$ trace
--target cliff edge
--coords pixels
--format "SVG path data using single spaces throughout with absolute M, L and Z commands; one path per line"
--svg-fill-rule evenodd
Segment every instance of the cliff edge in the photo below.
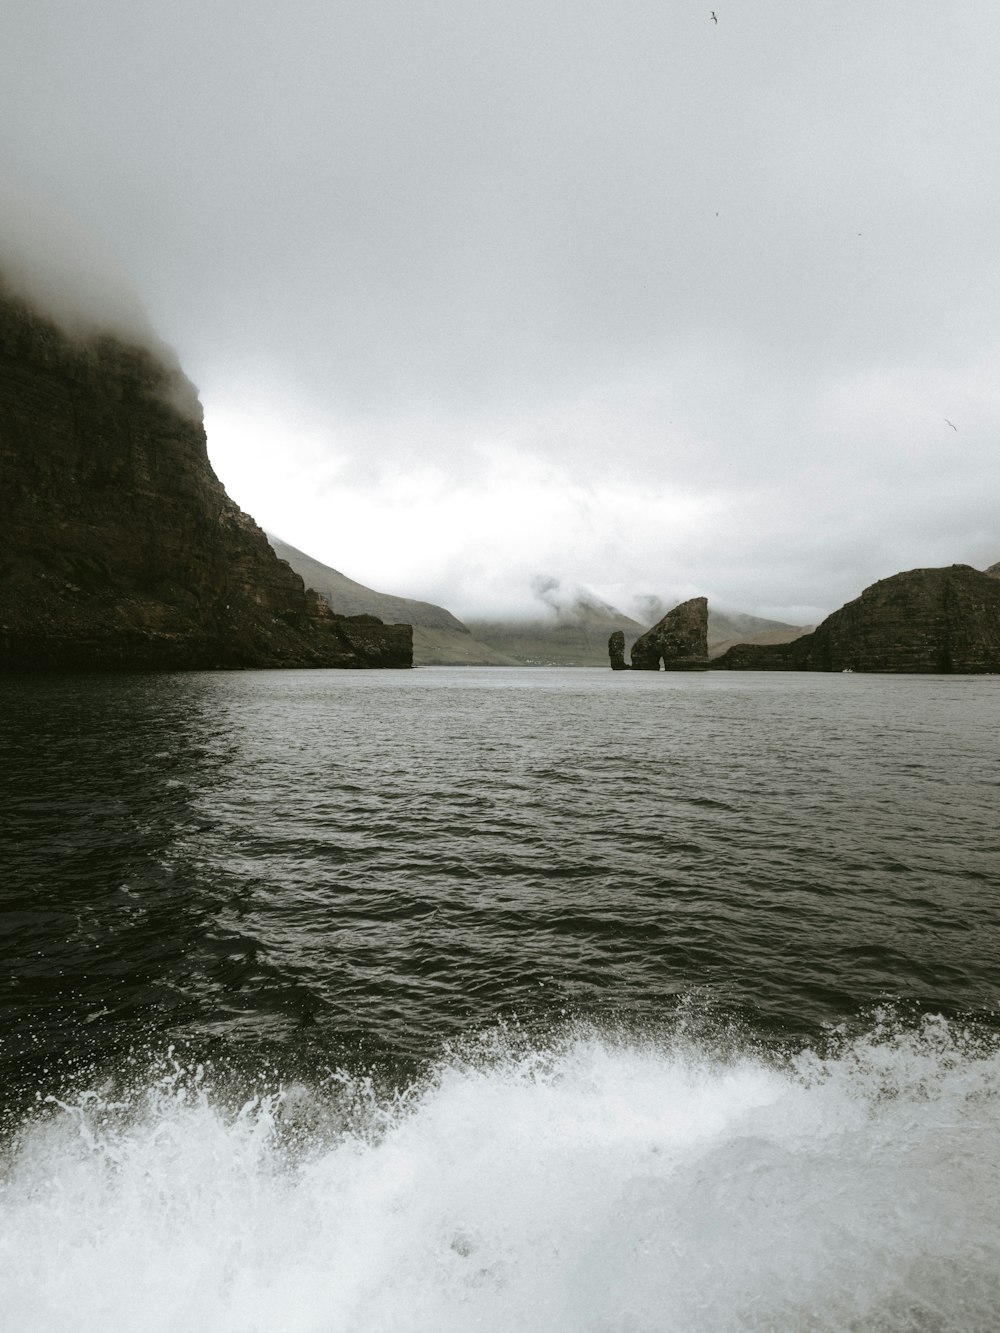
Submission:
M 0 668 L 125 670 L 263 667 L 406 667 L 412 665 L 412 634 L 409 625 L 383 625 L 375 616 L 337 616 L 270 547 L 262 530 L 227 496 L 210 465 L 197 393 L 167 352 L 124 344 L 111 335 L 73 340 L 0 285 Z
M 669 612 L 634 643 L 631 650 L 631 669 L 659 671 L 661 663 L 666 671 L 706 669 L 709 664 L 707 636 L 708 606 L 706 597 L 696 597 L 678 605 Z M 608 643 L 613 669 L 623 669 L 618 663 L 619 648 L 623 656 L 624 642 Z
M 767 646 L 736 645 L 711 664 L 714 669 L 844 671 L 884 673 L 944 673 L 979 674 L 1000 672 L 1000 579 L 966 565 L 910 570 L 876 582 L 821 623 L 815 631 L 789 643 Z
M 333 611 L 346 615 L 371 614 L 385 621 L 406 622 L 413 627 L 413 665 L 519 665 L 516 661 L 477 641 L 466 626 L 448 610 L 431 603 L 377 591 L 361 584 L 268 532 L 268 540 L 280 558 L 288 563 L 324 600 Z

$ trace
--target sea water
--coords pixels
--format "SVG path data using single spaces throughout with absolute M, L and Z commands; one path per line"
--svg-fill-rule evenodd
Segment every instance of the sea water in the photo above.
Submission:
M 994 1329 L 1000 1322 L 1000 833 L 1000 682 L 991 678 L 620 674 L 583 670 L 423 669 L 410 673 L 286 672 L 0 682 L 3 734 L 2 1140 L 0 1174 L 0 1326 L 6 1329 L 453 1330 Z

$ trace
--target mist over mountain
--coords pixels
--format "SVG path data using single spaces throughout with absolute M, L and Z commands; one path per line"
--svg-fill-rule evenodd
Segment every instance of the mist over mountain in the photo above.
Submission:
M 302 577 L 307 586 L 315 590 L 333 611 L 345 615 L 375 615 L 388 623 L 405 623 L 413 627 L 413 665 L 519 665 L 514 659 L 474 638 L 465 624 L 444 608 L 431 603 L 380 592 L 363 585 L 285 542 L 273 534 L 266 534 L 277 555 Z
M 791 630 L 800 628 L 787 623 L 741 612 L 713 608 L 710 599 L 709 606 L 709 644 L 727 638 L 734 638 L 738 636 L 754 636 L 765 632 Z M 634 603 L 639 614 L 639 619 L 649 624 L 659 621 L 676 603 L 656 596 L 646 595 L 635 599 Z
M 114 334 L 127 343 L 149 349 L 162 361 L 179 368 L 178 356 L 154 328 L 142 296 L 103 240 L 51 201 L 32 200 L 23 189 L 5 188 L 0 197 L 0 270 L 4 290 L 56 325 L 64 334 L 78 341 L 100 335 Z
M 334 611 L 344 615 L 375 614 L 388 623 L 407 623 L 417 626 L 447 630 L 461 634 L 469 634 L 468 628 L 445 608 L 430 603 L 376 591 L 350 578 L 339 571 L 315 559 L 271 533 L 267 533 L 268 541 L 279 557 L 291 565 L 302 577 L 307 585 L 319 593 Z
M 611 619 L 622 620 L 623 613 L 585 587 L 577 584 L 567 587 L 557 577 L 538 575 L 531 582 L 532 590 L 542 607 L 538 615 L 507 618 L 501 616 L 480 618 L 498 623 L 547 624 L 553 620 L 558 625 L 600 627 Z M 639 624 L 629 617 L 625 617 L 630 626 Z
M 828 6 L 782 0 L 710 13 L 677 0 L 598 7 L 494 0 L 379 4 L 76 4 L 60 0 L 7 0 L 0 44 L 0 256 L 34 304 L 63 326 L 97 323 L 140 339 L 148 321 L 176 348 L 205 405 L 212 465 L 236 502 L 269 530 L 368 584 L 472 616 L 529 615 L 530 579 L 539 571 L 586 586 L 645 625 L 631 600 L 637 592 L 679 602 L 703 592 L 712 604 L 794 625 L 818 620 L 885 571 L 962 560 L 978 567 L 996 559 L 999 477 L 994 216 L 1000 169 L 992 120 L 998 20 L 982 3 L 968 22 L 940 3 Z
M 469 618 L 467 624 L 475 638 L 525 665 L 608 665 L 608 636 L 618 629 L 624 633 L 628 650 L 633 642 L 677 603 L 649 595 L 634 600 L 642 619 L 628 615 L 579 585 L 566 588 L 558 578 L 537 576 L 532 585 L 540 604 L 538 615 L 515 618 Z M 787 642 L 806 632 L 805 628 L 742 613 L 714 611 L 709 602 L 709 656 L 717 656 L 735 642 L 766 643 Z
M 230 499 L 210 465 L 198 396 L 173 359 L 110 334 L 75 338 L 0 284 L 0 593 L 0 670 L 116 671 L 264 667 L 410 667 L 412 659 L 410 626 L 336 615 L 269 546 L 261 529 Z

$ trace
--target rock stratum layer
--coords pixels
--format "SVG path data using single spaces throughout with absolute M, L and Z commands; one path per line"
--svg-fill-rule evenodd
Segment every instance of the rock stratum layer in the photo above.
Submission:
M 200 406 L 194 389 L 167 353 L 124 344 L 109 335 L 75 342 L 0 286 L 0 668 L 121 670 L 268 667 L 407 667 L 413 662 L 410 625 L 384 625 L 375 616 L 337 616 L 270 547 L 262 530 L 228 497 L 209 464 Z
M 631 669 L 658 671 L 662 662 L 664 670 L 701 670 L 708 667 L 708 605 L 706 597 L 697 597 L 680 604 L 669 612 L 633 644 L 631 651 Z M 609 641 L 609 650 L 614 668 L 614 651 Z
M 811 633 L 785 644 L 765 646 L 736 645 L 711 664 L 714 669 L 978 674 L 1000 672 L 1000 580 L 966 565 L 911 570 L 877 582 L 826 619 Z

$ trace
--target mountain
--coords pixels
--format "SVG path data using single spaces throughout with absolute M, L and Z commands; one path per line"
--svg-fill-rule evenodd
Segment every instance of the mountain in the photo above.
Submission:
M 522 664 L 545 665 L 608 666 L 608 639 L 613 632 L 623 631 L 627 652 L 646 629 L 641 623 L 587 592 L 582 592 L 567 600 L 550 606 L 544 615 L 516 620 L 469 620 L 468 625 L 475 638 Z M 708 658 L 716 657 L 732 644 L 751 640 L 784 642 L 808 631 L 801 628 L 744 614 L 708 610 Z M 647 598 L 643 608 L 651 620 L 660 620 L 670 609 L 670 605 L 655 598 Z
M 859 597 L 833 613 L 812 632 L 786 644 L 774 646 L 735 646 L 711 665 L 719 669 L 842 671 L 898 673 L 950 673 L 975 674 L 1000 672 L 1000 579 L 966 565 L 905 571 L 867 587 Z
M 729 616 L 722 613 L 714 613 L 709 610 L 709 658 L 714 659 L 722 655 L 731 647 L 737 644 L 765 645 L 780 644 L 791 642 L 815 630 L 815 626 L 793 626 L 778 622 L 768 622 L 752 616 Z M 726 637 L 718 637 L 732 621 L 748 621 L 758 625 L 772 624 L 772 628 L 760 629 L 753 633 L 726 630 Z
M 332 610 L 346 615 L 371 614 L 388 621 L 402 620 L 413 626 L 413 659 L 415 665 L 518 665 L 515 661 L 474 638 L 465 624 L 447 610 L 434 604 L 379 592 L 353 580 L 269 533 L 268 540 L 279 557 L 290 565 L 322 597 Z
M 413 661 L 409 625 L 385 625 L 373 617 L 338 617 L 270 547 L 261 529 L 229 499 L 210 466 L 198 395 L 167 348 L 128 344 L 107 333 L 74 338 L 0 286 L 0 668 L 117 670 L 261 667 L 406 667 Z
M 642 634 L 642 625 L 610 607 L 599 609 L 590 604 L 581 604 L 547 616 L 514 620 L 469 620 L 469 628 L 477 639 L 521 665 L 606 666 L 608 659 L 608 637 L 617 629 L 623 629 L 631 640 Z
M 516 619 L 477 618 L 466 623 L 436 604 L 379 592 L 356 581 L 269 533 L 270 545 L 337 613 L 371 613 L 386 620 L 404 619 L 413 626 L 414 665 L 542 665 L 607 666 L 609 637 L 616 630 L 624 631 L 629 646 L 644 633 L 644 626 L 584 589 L 560 597 L 554 580 L 540 580 L 545 612 L 535 617 Z M 750 642 L 784 642 L 808 630 L 745 614 L 709 611 L 708 622 L 709 658 L 717 656 L 732 644 Z M 647 598 L 644 607 L 657 620 L 670 608 L 655 598 Z

